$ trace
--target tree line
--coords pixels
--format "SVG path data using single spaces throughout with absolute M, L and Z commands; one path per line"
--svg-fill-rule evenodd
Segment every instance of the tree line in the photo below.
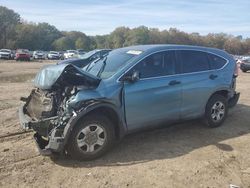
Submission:
M 87 51 L 98 48 L 116 48 L 133 45 L 144 44 L 178 44 L 195 45 L 219 48 L 219 49 L 223 49 L 232 54 L 242 55 L 250 53 L 250 38 L 243 39 L 242 36 L 235 36 L 224 33 L 210 33 L 206 35 L 201 35 L 198 33 L 187 33 L 174 28 L 166 29 L 161 31 L 156 28 L 149 28 L 145 26 L 140 26 L 135 28 L 119 27 L 109 34 L 105 35 L 88 36 L 82 32 L 76 31 L 60 31 L 54 26 L 47 23 L 33 23 L 22 20 L 19 14 L 6 7 L 0 6 L 0 48 L 8 48 L 12 49 L 23 48 L 31 50 L 58 50 L 58 51 L 70 49 L 83 49 Z

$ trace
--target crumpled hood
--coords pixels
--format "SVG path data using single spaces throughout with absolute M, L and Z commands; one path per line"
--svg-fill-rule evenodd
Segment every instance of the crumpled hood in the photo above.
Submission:
M 55 87 L 77 86 L 81 86 L 83 85 L 89 87 L 96 87 L 98 86 L 100 82 L 100 78 L 94 76 L 88 73 L 73 65 L 69 64 L 61 64 L 59 65 L 49 65 L 42 68 L 37 74 L 34 81 L 34 86 L 41 89 L 45 90 L 49 90 L 54 88 Z
M 73 59 L 64 60 L 57 63 L 58 65 L 63 64 L 71 64 L 78 67 L 82 68 L 84 67 L 89 63 L 91 63 L 86 59 L 73 58 Z

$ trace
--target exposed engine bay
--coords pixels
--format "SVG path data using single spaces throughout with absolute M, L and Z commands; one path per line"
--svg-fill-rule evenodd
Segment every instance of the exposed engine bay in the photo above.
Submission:
M 81 70 L 81 69 L 69 64 L 65 64 L 61 65 L 54 65 L 43 68 L 37 75 L 34 81 L 35 89 L 32 90 L 30 95 L 26 98 L 22 97 L 21 100 L 26 103 L 19 109 L 19 116 L 21 124 L 24 129 L 33 129 L 36 133 L 34 137 L 39 145 L 39 148 L 44 149 L 47 147 L 53 150 L 60 150 L 61 145 L 60 144 L 63 140 L 65 135 L 63 133 L 66 126 L 69 121 L 73 116 L 75 112 L 73 107 L 69 105 L 70 101 L 74 97 L 76 96 L 79 91 L 83 92 L 85 89 L 89 89 L 97 87 L 100 81 L 98 78 L 92 76 Z
M 23 109 L 24 109 L 24 113 L 28 115 L 33 121 L 39 122 L 43 122 L 44 123 L 33 125 L 32 127 L 33 129 L 43 136 L 49 136 L 52 129 L 56 127 L 64 127 L 70 117 L 72 112 L 70 113 L 67 109 L 67 101 L 71 96 L 76 94 L 77 92 L 77 88 L 75 87 L 65 87 L 64 90 L 49 91 L 38 89 L 40 88 L 33 89 L 29 97 L 23 100 L 27 101 L 26 102 Z

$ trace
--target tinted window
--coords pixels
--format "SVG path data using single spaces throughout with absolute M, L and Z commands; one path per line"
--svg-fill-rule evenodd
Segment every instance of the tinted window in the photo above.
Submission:
M 208 54 L 210 62 L 210 65 L 211 69 L 219 69 L 223 67 L 226 63 L 227 61 L 224 59 L 220 57 L 213 54 Z
M 137 64 L 131 71 L 139 71 L 140 75 L 140 78 L 145 78 L 156 77 L 160 76 L 171 75 L 175 73 L 175 65 L 174 52 L 172 51 L 170 52 L 161 52 L 153 54 L 147 57 Z
M 166 72 L 165 75 L 172 75 L 178 72 L 176 69 L 175 54 L 175 52 L 173 51 L 167 51 L 169 52 L 165 52 L 164 55 L 164 68 Z
M 209 70 L 209 64 L 208 60 L 207 53 L 198 51 L 188 50 L 181 50 L 183 51 L 179 51 L 179 55 L 181 59 L 182 63 L 182 71 L 183 73 L 187 73 L 203 71 Z

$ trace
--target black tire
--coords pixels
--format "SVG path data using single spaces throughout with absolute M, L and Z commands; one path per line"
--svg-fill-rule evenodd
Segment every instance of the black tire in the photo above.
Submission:
M 213 94 L 215 95 L 211 96 L 206 105 L 205 114 L 205 121 L 208 127 L 212 128 L 219 127 L 225 120 L 227 116 L 228 112 L 228 104 L 227 100 L 224 96 L 217 94 Z M 216 105 L 215 107 L 219 104 L 223 104 L 224 106 L 224 115 L 219 115 L 218 114 L 219 118 L 214 115 L 217 112 L 213 109 L 214 105 Z M 222 108 L 221 110 L 223 111 Z M 214 119 L 213 117 L 214 116 Z
M 101 115 L 90 115 L 85 117 L 82 121 L 77 124 L 72 131 L 66 147 L 67 153 L 73 158 L 79 160 L 92 160 L 97 158 L 103 155 L 104 154 L 113 146 L 115 138 L 114 126 L 112 122 L 106 117 Z M 96 124 L 102 128 L 104 130 L 105 138 L 104 144 L 101 146 L 95 151 L 91 152 L 87 152 L 80 148 L 77 143 L 77 139 L 78 139 L 80 135 L 82 130 L 92 124 Z

